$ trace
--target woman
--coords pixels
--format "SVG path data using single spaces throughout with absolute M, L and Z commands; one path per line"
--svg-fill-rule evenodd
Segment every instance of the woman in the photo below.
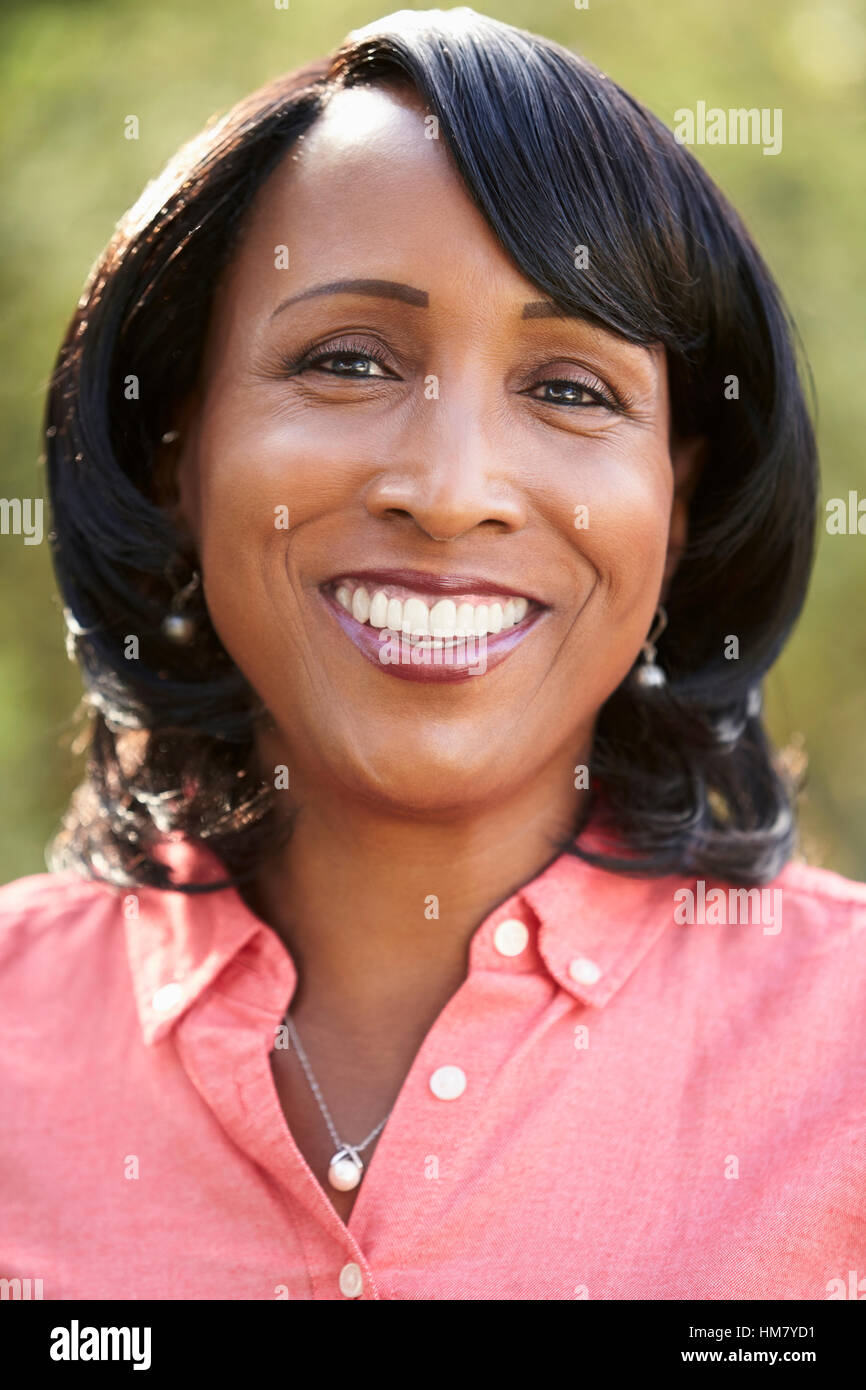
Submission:
M 864 886 L 795 861 L 794 792 L 761 724 L 760 686 L 801 612 L 811 566 L 817 485 L 814 445 L 785 309 L 739 218 L 673 134 L 604 75 L 560 46 L 467 10 L 400 12 L 351 35 L 333 56 L 260 90 L 185 148 L 121 223 L 89 279 L 52 377 L 46 425 L 56 571 L 93 721 L 88 768 L 44 874 L 3 889 L 4 1095 L 2 1273 L 43 1279 L 44 1298 L 536 1299 L 827 1298 L 831 1280 L 866 1266 L 862 1133 Z

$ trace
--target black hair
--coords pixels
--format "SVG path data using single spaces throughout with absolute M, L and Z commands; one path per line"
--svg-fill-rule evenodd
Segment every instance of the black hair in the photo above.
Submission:
M 590 63 L 556 43 L 465 9 L 394 14 L 349 36 L 333 54 L 265 85 L 183 147 L 119 225 L 91 274 L 60 350 L 49 392 L 45 418 L 53 561 L 92 725 L 86 774 L 52 847 L 49 863 L 123 885 L 175 886 L 155 850 L 166 833 L 206 841 L 236 883 L 248 878 L 286 831 L 255 762 L 254 728 L 263 711 L 211 626 L 199 588 L 192 600 L 199 636 L 190 647 L 173 645 L 159 625 L 197 563 L 160 490 L 166 435 L 197 380 L 215 282 L 230 259 L 254 194 L 339 88 L 362 83 L 407 83 L 421 96 L 472 199 L 521 272 L 558 305 L 639 344 L 663 343 L 668 361 L 673 426 L 681 436 L 707 435 L 710 449 L 690 505 L 689 539 L 666 600 L 669 623 L 658 648 L 668 685 L 644 691 L 627 678 L 600 709 L 590 767 L 590 809 L 614 837 L 609 854 L 593 853 L 576 841 L 562 848 L 624 873 L 707 875 L 744 883 L 766 882 L 779 872 L 796 847 L 795 790 L 762 725 L 760 688 L 803 606 L 813 558 L 818 484 L 814 436 L 798 371 L 795 331 L 771 276 L 736 213 L 695 159 L 662 122 Z M 575 246 L 588 247 L 588 267 L 575 271 Z M 139 638 L 138 659 L 125 656 L 128 635 Z M 738 659 L 725 657 L 730 635 L 739 640 Z

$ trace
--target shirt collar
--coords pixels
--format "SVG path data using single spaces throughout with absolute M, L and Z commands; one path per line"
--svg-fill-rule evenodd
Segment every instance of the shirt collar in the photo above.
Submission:
M 673 918 L 675 878 L 639 878 L 598 869 L 565 850 L 534 878 L 492 911 L 470 942 L 470 967 L 532 969 L 528 962 L 508 960 L 495 947 L 497 926 L 516 919 L 527 927 L 541 962 L 559 986 L 583 1004 L 602 1008 L 627 980 Z M 293 981 L 294 967 L 282 939 L 250 911 L 235 889 L 195 893 L 144 888 L 123 897 L 127 953 L 142 1032 L 147 1044 L 158 1042 L 236 956 L 254 939 L 259 957 L 254 972 L 284 999 Z M 163 844 L 160 855 L 177 880 L 204 884 L 226 877 L 226 870 L 214 853 L 198 841 L 180 840 Z M 590 826 L 579 838 L 580 847 L 596 850 L 612 847 Z
M 275 975 L 285 975 L 289 958 L 276 933 L 267 928 L 246 906 L 234 888 L 192 893 L 145 887 L 123 897 L 127 954 L 140 1023 L 145 1041 L 150 1044 L 160 1041 L 193 1003 L 252 939 L 261 935 L 264 949 L 272 955 Z M 176 881 L 205 884 L 226 878 L 228 872 L 215 854 L 200 842 L 182 839 L 162 843 L 157 856 L 170 868 Z
M 673 876 L 649 878 L 598 869 L 568 851 L 563 853 L 550 867 L 521 889 L 518 896 L 532 911 L 538 924 L 537 947 L 548 969 L 559 985 L 581 1003 L 602 1008 L 623 986 L 667 927 L 673 924 L 674 893 L 681 880 Z M 611 843 L 586 834 L 579 840 L 582 848 L 611 850 Z

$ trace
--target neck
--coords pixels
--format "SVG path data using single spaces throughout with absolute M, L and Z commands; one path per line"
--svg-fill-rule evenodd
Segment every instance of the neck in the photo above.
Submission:
M 558 844 L 574 835 L 586 809 L 587 792 L 573 790 L 572 770 L 575 757 L 560 758 L 518 793 L 476 813 L 433 819 L 363 802 L 336 793 L 296 798 L 291 838 L 279 854 L 263 867 L 247 896 L 251 908 L 283 937 L 299 973 L 292 1011 L 321 1012 L 344 1030 L 368 1031 L 382 1018 L 434 1016 L 466 976 L 469 940 L 486 915 L 555 858 Z

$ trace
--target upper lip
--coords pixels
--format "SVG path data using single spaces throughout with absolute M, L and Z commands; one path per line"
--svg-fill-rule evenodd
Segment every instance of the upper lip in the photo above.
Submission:
M 480 576 L 454 573 L 440 574 L 407 568 L 356 569 L 346 568 L 333 575 L 325 583 L 338 583 L 342 580 L 352 578 L 383 584 L 389 583 L 432 593 L 453 594 L 473 594 L 508 595 L 526 598 L 542 606 L 548 605 L 524 588 L 518 589 L 499 580 L 486 579 Z

